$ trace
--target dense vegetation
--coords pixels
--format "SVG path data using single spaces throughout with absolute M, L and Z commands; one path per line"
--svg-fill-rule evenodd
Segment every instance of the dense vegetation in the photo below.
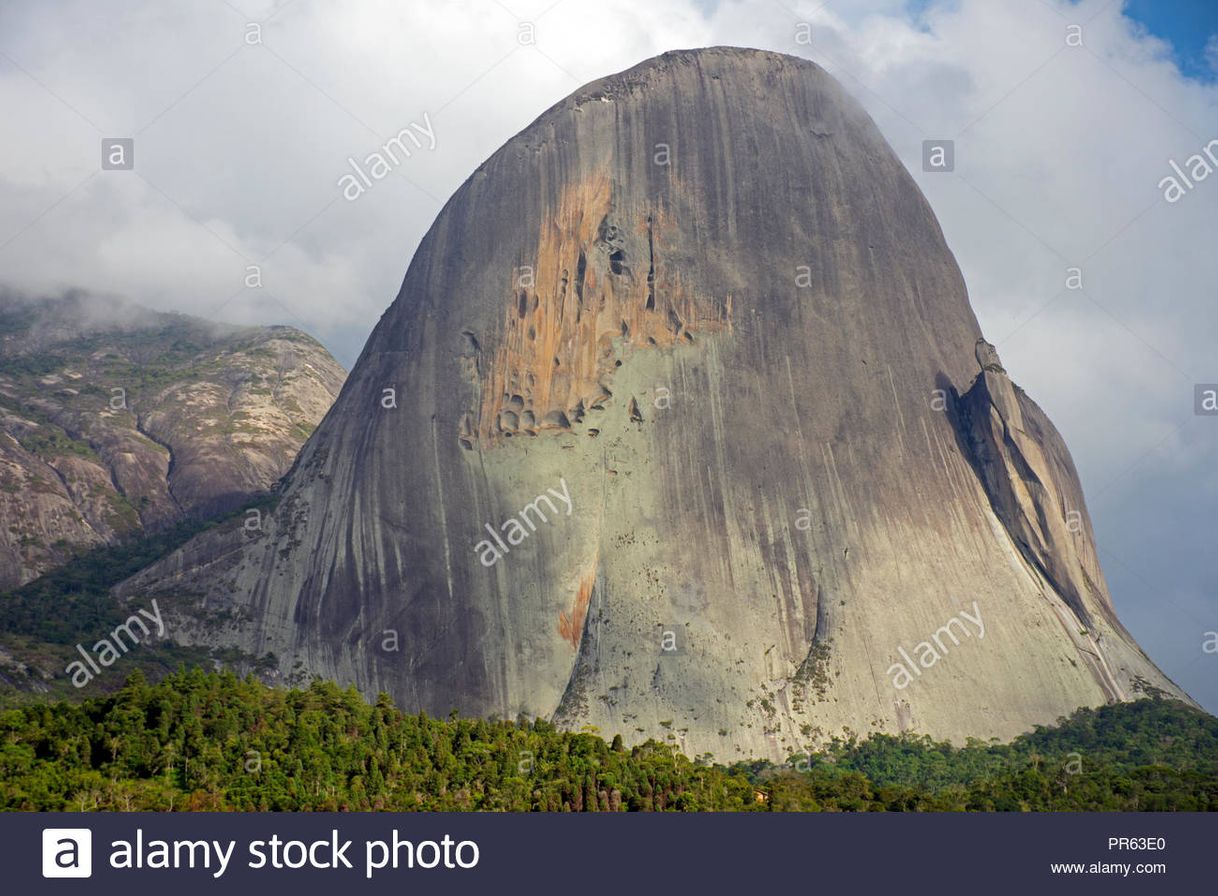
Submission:
M 113 545 L 104 545 L 84 551 L 59 568 L 50 571 L 25 585 L 0 595 L 0 631 L 29 636 L 53 643 L 71 645 L 104 636 L 132 612 L 119 604 L 110 593 L 110 589 L 149 564 L 172 551 L 214 522 L 189 518 L 160 531 L 138 536 Z
M 108 635 L 131 615 L 133 609 L 114 599 L 111 588 L 207 529 L 236 524 L 250 508 L 267 512 L 275 506 L 274 493 L 252 499 L 242 509 L 208 519 L 191 516 L 163 529 L 140 533 L 113 544 L 82 551 L 62 565 L 25 585 L 0 594 L 0 651 L 26 667 L 24 673 L 11 661 L 0 667 L 0 696 L 9 704 L 46 701 L 48 695 L 74 698 L 111 692 L 121 686 L 123 678 L 119 674 L 99 676 L 81 691 L 75 688 L 64 671 L 66 664 L 79 659 L 75 644 L 91 645 Z M 123 660 L 128 666 L 144 670 L 152 678 L 157 680 L 180 665 L 210 664 L 215 660 L 259 668 L 274 658 L 265 657 L 262 664 L 233 650 L 185 646 L 167 641 L 149 641 Z
M 1177 703 L 1150 700 L 1079 712 L 1056 727 L 1039 729 L 1007 745 L 973 743 L 961 749 L 922 738 L 884 736 L 835 742 L 822 753 L 796 757 L 786 767 L 757 763 L 728 767 L 695 763 L 657 741 L 626 749 L 618 737 L 610 744 L 593 732 L 560 732 L 545 721 L 444 720 L 400 712 L 384 695 L 371 706 L 354 691 L 319 682 L 304 691 L 269 688 L 251 678 L 196 670 L 176 672 L 153 686 L 138 672 L 115 694 L 82 702 L 19 706 L 0 712 L 0 807 L 9 810 L 508 810 L 512 811 L 713 810 L 1218 810 L 1218 719 Z

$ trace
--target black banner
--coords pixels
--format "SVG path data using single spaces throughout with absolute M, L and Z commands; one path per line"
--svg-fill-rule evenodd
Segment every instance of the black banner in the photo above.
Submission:
M 864 814 L 542 815 L 446 814 L 164 814 L 32 813 L 0 815 L 5 894 L 88 892 L 135 894 L 262 893 L 267 886 L 297 894 L 344 892 L 514 893 L 751 893 L 763 888 L 795 893 L 1154 893 L 1213 892 L 1218 864 L 1218 816 L 1194 814 L 963 814 L 941 815 Z

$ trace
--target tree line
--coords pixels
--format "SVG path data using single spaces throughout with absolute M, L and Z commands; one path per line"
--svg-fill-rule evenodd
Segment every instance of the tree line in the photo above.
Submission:
M 115 693 L 78 702 L 15 705 L 0 712 L 0 808 L 10 811 L 110 810 L 187 811 L 260 810 L 529 811 L 1020 811 L 1035 810 L 1204 811 L 1218 809 L 1218 720 L 1181 703 L 1154 699 L 1087 710 L 1005 744 L 976 742 L 958 748 L 923 737 L 875 735 L 865 740 L 846 737 L 783 764 L 756 762 L 727 766 L 688 759 L 669 744 L 653 741 L 627 748 L 619 736 L 607 741 L 594 731 L 562 732 L 545 720 L 498 721 L 404 713 L 384 694 L 371 704 L 356 691 L 319 681 L 304 690 L 268 687 L 254 678 L 182 668 L 153 685 L 138 671 Z

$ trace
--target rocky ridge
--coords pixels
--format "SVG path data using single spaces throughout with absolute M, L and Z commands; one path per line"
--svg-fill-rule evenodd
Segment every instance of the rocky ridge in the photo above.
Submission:
M 301 446 L 328 410 L 343 383 L 344 371 L 318 342 L 292 327 L 241 327 L 218 325 L 180 315 L 159 314 L 122 301 L 74 294 L 62 298 L 33 300 L 10 295 L 0 297 L 0 588 L 20 585 L 58 565 L 74 553 L 168 525 L 189 516 L 208 516 L 230 510 L 273 486 L 292 464 Z

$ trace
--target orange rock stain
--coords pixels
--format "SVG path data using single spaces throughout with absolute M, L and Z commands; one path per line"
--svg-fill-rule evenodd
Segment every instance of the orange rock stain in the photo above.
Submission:
M 573 649 L 577 649 L 582 635 L 593 590 L 595 577 L 590 576 L 581 581 L 573 608 L 570 614 L 564 611 L 560 611 L 558 628 L 561 635 L 566 639 Z
M 575 426 L 588 410 L 601 408 L 612 398 L 611 377 L 624 347 L 663 348 L 695 340 L 695 333 L 721 330 L 730 326 L 731 298 L 724 303 L 696 299 L 675 270 L 665 270 L 662 255 L 665 210 L 614 209 L 612 185 L 608 177 L 599 176 L 569 185 L 541 226 L 535 263 L 512 270 L 499 343 L 484 375 L 480 406 L 462 422 L 461 443 L 470 448 L 475 438 L 485 446 L 501 438 Z

